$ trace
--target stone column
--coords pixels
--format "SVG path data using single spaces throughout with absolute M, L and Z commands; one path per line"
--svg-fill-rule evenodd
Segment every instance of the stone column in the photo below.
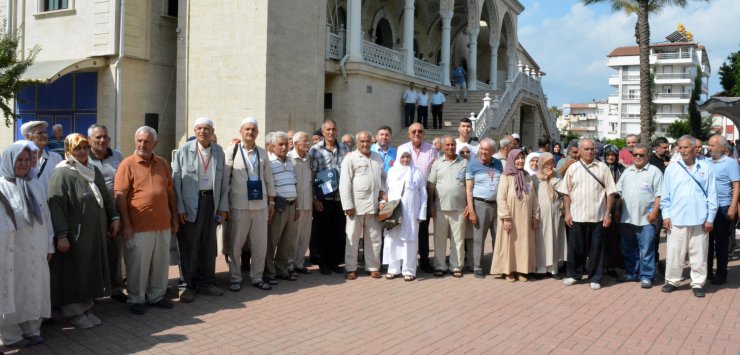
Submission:
M 407 75 L 414 76 L 414 53 L 413 49 L 414 31 L 414 4 L 415 0 L 404 0 L 404 13 L 403 46 L 405 54 L 405 72 Z
M 442 29 L 441 52 L 441 80 L 443 85 L 451 85 L 450 78 L 451 65 L 450 60 L 451 34 L 451 20 L 453 16 L 453 11 L 441 11 L 440 15 L 442 19 Z
M 491 50 L 490 64 L 489 69 L 490 67 L 490 72 L 489 77 L 490 85 L 493 90 L 498 90 L 497 79 L 497 75 L 498 51 L 499 43 L 493 42 L 495 43 L 491 43 L 490 52 Z
M 348 23 L 347 47 L 349 50 L 349 61 L 359 62 L 363 62 L 362 51 L 362 40 L 361 19 L 362 5 L 361 0 L 348 0 L 348 8 L 349 14 Z
M 473 91 L 477 90 L 477 39 L 480 29 L 479 27 L 475 27 L 470 29 L 469 39 L 470 38 L 469 45 L 468 74 L 467 87 L 469 91 Z

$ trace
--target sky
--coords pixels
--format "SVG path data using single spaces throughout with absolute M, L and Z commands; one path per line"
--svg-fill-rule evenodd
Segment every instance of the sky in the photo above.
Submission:
M 609 76 L 617 72 L 607 66 L 607 54 L 617 47 L 635 45 L 634 30 L 636 15 L 627 16 L 623 12 L 613 13 L 608 3 L 585 6 L 578 0 L 519 0 L 525 7 L 518 20 L 518 39 L 546 73 L 542 81 L 549 105 L 561 106 L 566 103 L 580 103 L 603 99 L 616 90 L 607 84 Z M 730 53 L 740 50 L 740 0 L 716 0 L 704 1 L 690 0 L 687 8 L 669 7 L 649 19 L 651 28 L 651 43 L 665 41 L 665 36 L 676 30 L 678 24 L 683 23 L 686 29 L 694 34 L 694 39 L 707 48 L 711 69 L 709 88 L 710 95 L 721 90 L 718 73 L 720 67 Z

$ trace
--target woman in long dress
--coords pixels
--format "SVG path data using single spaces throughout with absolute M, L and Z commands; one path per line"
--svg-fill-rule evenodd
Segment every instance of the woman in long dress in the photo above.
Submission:
M 621 219 L 621 198 L 615 196 L 610 213 L 612 216 L 612 223 L 606 230 L 606 240 L 604 248 L 605 253 L 604 266 L 608 275 L 616 278 L 618 277 L 617 268 L 624 268 L 624 261 L 621 249 L 620 221 Z M 619 150 L 615 145 L 610 144 L 603 146 L 604 154 L 604 161 L 610 171 L 615 182 L 618 181 L 626 167 L 618 161 Z
M 539 166 L 535 176 L 531 176 L 536 190 L 540 211 L 540 221 L 535 240 L 535 273 L 539 275 L 544 274 L 559 279 L 558 271 L 559 263 L 563 262 L 565 257 L 565 248 L 566 234 L 561 201 L 554 187 L 561 179 L 555 169 L 555 157 L 549 153 L 542 153 L 539 158 Z
M 15 242 L 16 226 L 15 215 L 9 201 L 1 191 L 0 194 L 0 315 L 9 314 L 15 312 L 14 284 L 13 271 L 14 258 L 13 247 Z
M 58 164 L 50 180 L 49 189 L 49 204 L 56 241 L 56 254 L 51 263 L 51 285 L 52 305 L 61 307 L 63 315 L 69 318 L 72 324 L 79 328 L 90 328 L 101 323 L 100 319 L 90 312 L 94 299 L 109 296 L 111 291 L 107 257 L 107 236 L 117 237 L 119 224 L 118 215 L 106 186 L 104 178 L 99 170 L 90 163 L 88 158 L 89 142 L 84 136 L 75 133 L 68 135 L 64 141 L 65 149 L 65 160 Z
M 527 275 L 534 271 L 535 235 L 539 219 L 539 206 L 536 194 L 532 187 L 532 182 L 525 170 L 525 154 L 519 149 L 514 149 L 507 155 L 507 163 L 499 183 L 497 195 L 497 216 L 499 220 L 493 254 L 492 274 L 505 276 L 509 281 L 527 281 Z
M 416 278 L 419 222 L 426 219 L 427 211 L 427 196 L 425 179 L 421 171 L 413 166 L 411 155 L 408 151 L 401 151 L 397 163 L 388 171 L 387 182 L 388 200 L 401 200 L 400 207 L 402 211 L 402 223 L 386 232 L 383 254 L 383 260 L 388 263 L 387 279 L 392 279 L 403 273 L 405 281 L 412 281 Z
M 40 332 L 42 318 L 49 318 L 51 314 L 49 283 L 49 272 L 48 261 L 53 251 L 53 235 L 49 213 L 42 187 L 39 182 L 29 175 L 31 167 L 31 151 L 26 144 L 10 144 L 3 153 L 0 168 L 0 192 L 6 197 L 13 212 L 16 225 L 16 231 L 12 249 L 13 257 L 13 272 L 6 277 L 13 280 L 13 287 L 14 310 L 6 310 L 0 317 L 0 339 L 5 346 L 13 348 L 22 348 L 29 345 L 39 344 L 43 342 Z

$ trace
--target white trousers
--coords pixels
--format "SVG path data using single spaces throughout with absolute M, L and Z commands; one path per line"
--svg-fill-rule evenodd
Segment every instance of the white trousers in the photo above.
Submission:
M 364 236 L 364 246 L 365 268 L 368 271 L 378 271 L 380 268 L 380 260 L 382 241 L 382 231 L 379 222 L 374 214 L 356 215 L 346 217 L 346 229 L 347 240 L 345 248 L 345 268 L 347 272 L 357 271 L 357 258 L 359 245 L 359 239 Z
M 40 329 L 42 322 L 40 318 L 36 320 L 31 320 L 19 323 L 20 324 L 6 324 L 0 326 L 0 339 L 5 346 L 22 340 L 24 336 L 40 335 Z
M 241 267 L 241 252 L 244 245 L 248 240 L 251 253 L 250 280 L 252 284 L 262 282 L 266 253 L 267 253 L 268 213 L 268 209 L 254 210 L 230 209 L 229 236 L 228 241 L 230 244 L 228 248 L 230 279 L 231 283 L 240 283 L 242 280 Z
M 437 211 L 434 220 L 434 240 L 435 262 L 435 269 L 439 271 L 444 271 L 448 269 L 446 259 L 447 239 L 449 236 L 450 242 L 450 256 L 449 260 L 450 266 L 450 271 L 461 271 L 464 265 L 465 251 L 465 239 L 467 231 L 467 222 L 463 215 L 462 211 Z
M 128 303 L 142 303 L 146 302 L 153 303 L 159 302 L 166 295 L 168 280 L 170 252 L 171 229 L 155 231 L 134 233 L 132 239 L 126 242 L 126 247 L 124 254 L 127 276 L 126 282 L 128 294 Z
M 707 275 L 708 243 L 708 234 L 703 231 L 702 225 L 692 226 L 677 226 L 673 225 L 667 236 L 666 266 L 665 275 L 666 282 L 675 286 L 682 280 L 683 270 L 686 256 L 688 252 L 691 269 L 691 287 L 703 287 L 706 281 Z
M 312 225 L 312 210 L 300 210 L 300 215 L 296 227 L 296 250 L 295 256 L 292 261 L 292 266 L 291 270 L 299 269 L 304 267 L 306 253 L 309 247 Z

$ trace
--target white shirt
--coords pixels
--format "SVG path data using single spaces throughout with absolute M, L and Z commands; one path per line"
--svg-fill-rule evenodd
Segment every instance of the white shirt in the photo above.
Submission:
M 404 103 L 408 103 L 415 104 L 417 100 L 418 93 L 414 90 L 408 89 L 404 92 L 403 97 Z
M 434 105 L 441 105 L 445 103 L 446 101 L 446 99 L 443 93 L 441 92 L 435 92 L 437 93 L 433 93 L 431 99 L 431 104 Z
M 196 148 L 198 152 L 197 170 L 199 179 L 199 191 L 213 190 L 213 185 L 215 177 L 215 170 L 212 157 L 212 151 L 211 147 L 205 148 L 199 143 L 196 143 Z
M 429 95 L 427 94 L 418 94 L 417 98 L 417 102 L 419 106 L 428 106 L 429 102 Z

